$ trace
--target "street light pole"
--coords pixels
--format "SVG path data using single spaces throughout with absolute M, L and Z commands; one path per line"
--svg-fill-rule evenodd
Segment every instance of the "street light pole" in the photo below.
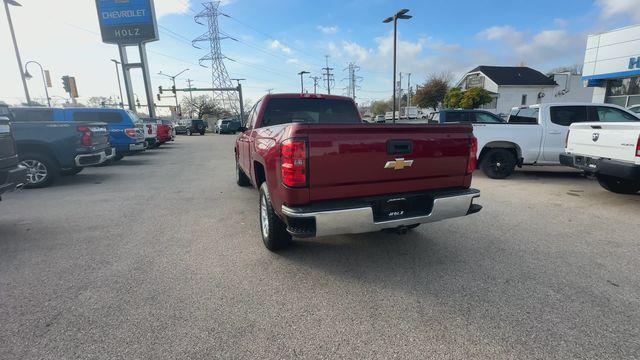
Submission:
M 112 63 L 113 61 L 115 65 L 117 78 L 119 91 L 120 97 L 120 104 L 121 108 L 124 108 L 123 96 L 122 89 L 119 72 L 118 65 L 122 63 L 117 60 L 113 59 L 111 59 Z
M 397 24 L 398 19 L 409 19 L 413 17 L 410 15 L 406 15 L 407 12 L 409 12 L 409 9 L 403 9 L 399 11 L 393 16 L 386 18 L 382 23 L 388 23 L 393 21 L 394 25 L 394 29 L 393 52 L 393 106 L 393 122 L 395 125 L 396 119 L 396 101 L 397 103 L 396 94 L 396 62 Z
M 157 74 L 165 76 L 171 79 L 172 80 L 173 88 L 174 90 L 176 87 L 176 83 L 175 81 L 178 76 L 189 70 L 188 68 L 186 69 L 185 69 L 175 75 L 172 76 L 165 74 L 161 71 Z M 177 93 L 175 93 L 174 96 L 175 102 L 176 112 L 177 114 L 178 110 L 179 106 Z
M 306 71 L 302 71 L 297 74 L 300 75 L 301 89 L 301 93 L 304 93 L 304 86 L 303 77 L 305 74 L 309 74 L 311 72 Z
M 44 70 L 41 64 L 36 61 L 28 61 L 25 65 L 25 78 L 30 78 L 31 76 L 29 73 L 27 68 L 29 64 L 33 63 L 37 65 L 40 69 L 43 80 L 44 87 L 45 93 L 47 99 L 48 107 L 51 107 L 51 100 L 49 96 L 47 82 Z
M 240 124 L 244 124 L 244 106 L 243 101 L 242 86 L 240 82 L 241 81 L 245 80 L 247 79 L 234 78 L 229 80 L 233 80 L 237 81 L 237 87 L 239 96 L 240 118 Z
M 23 73 L 22 63 L 17 42 L 13 25 L 9 9 L 9 5 L 18 6 L 23 6 L 15 0 L 3 0 L 7 18 L 8 23 L 10 30 L 15 51 L 16 57 L 19 67 L 20 74 L 25 94 L 27 105 L 31 105 L 31 101 L 28 89 L 24 72 Z

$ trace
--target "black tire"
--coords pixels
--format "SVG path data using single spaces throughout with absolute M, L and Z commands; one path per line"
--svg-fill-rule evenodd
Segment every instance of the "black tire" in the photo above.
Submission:
M 124 158 L 124 154 L 120 153 L 121 152 L 116 152 L 115 156 L 112 159 L 113 162 L 116 162 L 122 160 Z
M 203 136 L 205 135 L 205 132 L 200 132 L 200 135 Z
M 600 185 L 605 189 L 611 192 L 621 194 L 637 194 L 640 190 L 640 183 L 635 181 L 628 180 L 614 177 L 602 175 L 597 175 L 597 179 Z
M 504 179 L 511 175 L 514 171 L 518 161 L 512 151 L 505 149 L 490 149 L 484 154 L 480 163 L 480 168 L 489 178 L 496 179 Z
M 20 164 L 28 168 L 27 183 L 23 186 L 26 188 L 40 188 L 48 186 L 56 180 L 60 174 L 60 170 L 58 165 L 55 160 L 44 154 L 32 153 L 28 153 L 20 155 Z
M 264 182 L 260 188 L 259 213 L 260 231 L 265 247 L 271 251 L 275 251 L 284 249 L 290 246 L 292 242 L 291 235 L 287 232 L 285 223 L 280 219 L 273 209 L 266 182 Z
M 68 170 L 61 170 L 60 172 L 61 176 L 73 176 L 81 172 L 84 168 L 82 167 L 79 167 Z
M 192 134 L 191 130 L 189 129 L 187 129 L 185 133 L 187 136 L 191 136 Z
M 240 167 L 237 158 L 236 159 L 236 181 L 238 186 L 245 187 L 251 185 L 250 180 L 248 177 Z

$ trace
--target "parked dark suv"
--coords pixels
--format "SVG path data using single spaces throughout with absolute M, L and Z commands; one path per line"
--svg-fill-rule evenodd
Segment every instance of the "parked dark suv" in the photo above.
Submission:
M 199 133 L 202 135 L 204 135 L 207 128 L 207 124 L 204 120 L 192 119 L 190 120 L 181 120 L 176 128 L 176 134 L 185 134 L 190 136 L 195 133 Z
M 442 124 L 447 123 L 468 123 L 477 124 L 488 123 L 497 124 L 506 123 L 506 121 L 498 116 L 488 111 L 482 110 L 468 110 L 448 109 L 444 109 L 430 114 L 428 122 L 431 123 L 438 123 Z
M 0 197 L 4 193 L 16 190 L 19 187 L 26 183 L 27 175 L 27 168 L 18 165 L 19 160 L 9 121 L 7 108 L 0 104 Z

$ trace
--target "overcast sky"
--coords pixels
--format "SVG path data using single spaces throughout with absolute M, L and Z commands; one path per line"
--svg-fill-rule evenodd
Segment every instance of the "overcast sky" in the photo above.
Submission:
M 245 97 L 255 101 L 270 88 L 277 92 L 300 91 L 298 71 L 305 70 L 319 76 L 325 61 L 324 54 L 330 54 L 330 66 L 335 68 L 336 89 L 332 92 L 342 93 L 346 83 L 341 80 L 348 75 L 343 70 L 351 60 L 361 67 L 361 89 L 357 94 L 360 103 L 391 96 L 391 73 L 392 26 L 381 21 L 402 7 L 410 8 L 413 19 L 399 23 L 398 72 L 412 73 L 412 83 L 423 81 L 428 74 L 447 71 L 457 76 L 478 65 L 515 65 L 522 62 L 543 72 L 557 66 L 582 63 L 587 34 L 640 23 L 640 7 L 637 0 L 539 0 L 534 3 L 522 0 L 394 1 L 370 0 L 317 1 L 271 0 L 225 0 L 220 9 L 231 17 L 220 17 L 220 29 L 237 40 L 223 40 L 222 47 L 224 54 L 235 61 L 225 62 L 231 77 L 245 77 Z M 23 61 L 37 60 L 51 71 L 53 82 L 51 93 L 58 99 L 64 96 L 60 76 L 75 75 L 82 101 L 91 96 L 116 97 L 118 92 L 114 65 L 109 60 L 118 56 L 116 46 L 101 43 L 94 0 L 19 0 L 23 6 L 11 8 Z M 173 75 L 189 67 L 177 84 L 186 88 L 186 78 L 194 79 L 194 86 L 207 86 L 211 83 L 208 69 L 198 66 L 198 60 L 207 51 L 192 47 L 189 40 L 201 35 L 206 29 L 193 21 L 193 16 L 202 9 L 201 1 L 179 0 L 155 0 L 160 28 L 160 41 L 149 44 L 148 49 L 154 91 L 159 85 L 170 86 L 169 80 L 158 75 L 159 70 Z M 3 10 L 0 20 L 0 81 L 0 100 L 13 104 L 25 101 L 5 16 Z M 28 81 L 32 97 L 43 102 L 44 93 L 40 77 Z M 134 72 L 135 91 L 143 102 L 144 95 L 139 73 Z M 312 80 L 305 79 L 307 88 L 312 87 Z

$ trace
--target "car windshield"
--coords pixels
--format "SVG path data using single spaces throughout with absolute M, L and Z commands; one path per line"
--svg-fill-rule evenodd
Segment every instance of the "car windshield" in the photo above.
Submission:
M 291 123 L 324 124 L 354 124 L 362 122 L 356 108 L 351 101 L 346 100 L 328 99 L 308 99 L 304 98 L 298 99 L 290 99 L 272 98 L 267 104 L 264 117 L 264 125 L 273 125 Z

